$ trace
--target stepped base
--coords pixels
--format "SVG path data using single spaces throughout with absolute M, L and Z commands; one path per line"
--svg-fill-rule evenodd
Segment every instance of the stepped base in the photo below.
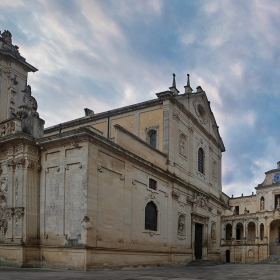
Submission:
M 276 254 L 278 255 L 270 255 L 269 258 L 272 259 L 278 259 L 279 258 L 280 260 L 280 254 Z
M 260 261 L 257 263 L 264 264 L 280 264 L 280 254 L 276 254 L 278 255 L 271 255 L 267 258 Z
M 218 261 L 214 260 L 198 259 L 197 260 L 193 260 L 186 265 L 189 266 L 211 266 L 225 264 L 225 262 Z

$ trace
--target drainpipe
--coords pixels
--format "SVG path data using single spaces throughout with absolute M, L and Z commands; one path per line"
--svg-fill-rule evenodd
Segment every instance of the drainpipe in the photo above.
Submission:
M 107 138 L 110 139 L 110 118 L 108 115 L 107 124 Z

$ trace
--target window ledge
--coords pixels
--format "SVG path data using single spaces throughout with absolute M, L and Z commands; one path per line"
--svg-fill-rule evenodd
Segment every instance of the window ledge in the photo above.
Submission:
M 206 176 L 202 173 L 200 171 L 196 171 L 196 174 L 203 178 L 205 180 L 206 180 Z
M 153 193 L 158 194 L 159 193 L 157 189 L 155 190 L 151 188 L 147 187 L 146 188 L 147 190 Z
M 159 231 L 145 230 L 144 229 L 143 233 L 150 234 L 150 236 L 156 235 L 160 235 L 160 232 Z

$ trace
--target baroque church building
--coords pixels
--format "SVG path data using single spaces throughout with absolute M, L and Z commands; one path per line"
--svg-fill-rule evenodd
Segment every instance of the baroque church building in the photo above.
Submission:
M 28 72 L 37 72 L 36 68 L 28 63 L 20 54 L 17 46 L 12 44 L 12 34 L 5 30 L 0 36 L 0 265 L 7 265 L 85 269 L 108 266 L 123 266 L 149 264 L 187 263 L 195 259 L 208 259 L 233 262 L 254 262 L 279 253 L 276 241 L 280 239 L 280 166 L 266 173 L 266 180 L 256 188 L 256 195 L 231 198 L 222 192 L 221 176 L 222 156 L 225 148 L 206 94 L 199 85 L 194 92 L 188 79 L 182 95 L 177 88 L 174 73 L 172 86 L 168 90 L 157 93 L 155 99 L 97 114 L 89 109 L 85 109 L 86 116 L 44 129 L 44 121 L 39 117 L 37 102 L 27 82 Z

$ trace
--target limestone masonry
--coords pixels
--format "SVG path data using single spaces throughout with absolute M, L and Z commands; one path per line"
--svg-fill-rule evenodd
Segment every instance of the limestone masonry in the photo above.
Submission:
M 0 36 L 0 265 L 90 269 L 98 267 L 149 264 L 186 263 L 194 259 L 208 259 L 232 262 L 254 262 L 280 253 L 280 166 L 267 172 L 264 182 L 256 187 L 256 194 L 231 199 L 222 192 L 221 178 L 222 156 L 225 148 L 206 94 L 199 85 L 194 92 L 190 85 L 189 76 L 183 94 L 179 94 L 174 75 L 172 86 L 167 90 L 156 94 L 156 99 L 97 114 L 86 107 L 84 117 L 44 129 L 44 121 L 39 117 L 37 102 L 27 81 L 28 72 L 37 72 L 36 68 L 31 65 L 20 55 L 18 47 L 12 44 L 12 34 L 5 30 Z

